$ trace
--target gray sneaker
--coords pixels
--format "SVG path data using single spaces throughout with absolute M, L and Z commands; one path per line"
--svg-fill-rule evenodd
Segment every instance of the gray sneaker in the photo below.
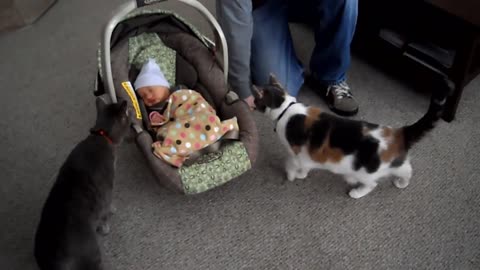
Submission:
M 340 115 L 347 116 L 352 116 L 357 114 L 359 107 L 357 102 L 351 93 L 349 87 L 345 81 L 338 83 L 327 86 L 326 91 L 326 101 L 330 109 L 334 112 Z

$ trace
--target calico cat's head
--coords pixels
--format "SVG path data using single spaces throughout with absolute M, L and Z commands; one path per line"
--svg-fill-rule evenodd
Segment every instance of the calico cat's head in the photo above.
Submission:
M 129 115 L 129 112 L 127 104 L 125 100 L 118 103 L 107 104 L 102 98 L 97 98 L 96 100 L 97 116 L 96 123 L 93 129 L 91 130 L 96 131 L 103 130 L 113 143 L 117 144 L 121 142 L 125 137 L 128 134 L 131 122 Z
M 290 96 L 273 74 L 270 74 L 269 83 L 263 86 L 257 86 L 253 85 L 252 87 L 254 94 L 255 109 L 268 115 L 275 114 L 276 110 L 277 110 L 285 106 L 286 103 L 295 102 L 296 100 L 294 97 Z

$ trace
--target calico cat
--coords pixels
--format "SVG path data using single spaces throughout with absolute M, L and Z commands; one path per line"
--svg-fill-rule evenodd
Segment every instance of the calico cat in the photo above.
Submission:
M 96 104 L 97 110 L 97 117 L 95 126 L 90 130 L 91 134 L 74 148 L 62 166 L 43 208 L 39 224 L 36 232 L 34 254 L 38 265 L 41 270 L 85 270 L 102 269 L 101 253 L 97 235 L 101 234 L 106 235 L 109 231 L 107 220 L 111 212 L 111 204 L 114 175 L 115 159 L 114 147 L 120 143 L 128 132 L 131 120 L 129 119 L 126 100 L 121 103 L 107 105 L 101 98 L 97 98 Z
M 307 107 L 288 94 L 274 76 L 270 74 L 270 83 L 262 87 L 253 86 L 256 109 L 268 115 L 275 123 L 275 129 L 282 143 L 288 150 L 289 156 L 286 166 L 287 179 L 291 181 L 305 178 L 310 170 L 316 168 L 325 169 L 337 174 L 343 175 L 346 181 L 354 187 L 349 191 L 349 196 L 353 198 L 360 198 L 366 195 L 375 188 L 380 178 L 392 175 L 396 177 L 392 183 L 398 188 L 405 188 L 409 183 L 412 173 L 412 168 L 408 154 L 413 145 L 431 130 L 443 111 L 446 99 L 451 92 L 451 83 L 446 80 L 442 80 L 433 92 L 429 108 L 426 114 L 414 124 L 399 128 L 395 128 L 354 120 L 342 118 L 329 114 L 316 107 Z

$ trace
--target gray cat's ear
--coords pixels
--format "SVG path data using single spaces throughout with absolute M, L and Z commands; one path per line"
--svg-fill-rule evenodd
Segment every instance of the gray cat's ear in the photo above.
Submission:
M 271 85 L 275 85 L 283 89 L 283 87 L 281 83 L 277 80 L 276 76 L 272 73 L 270 73 L 269 77 L 269 81 Z
M 126 100 L 123 100 L 120 104 L 120 111 L 126 114 L 127 112 L 127 105 L 128 105 Z
M 96 107 L 98 112 L 99 110 L 99 112 L 104 110 L 107 105 L 104 99 L 100 97 L 97 97 L 96 100 Z

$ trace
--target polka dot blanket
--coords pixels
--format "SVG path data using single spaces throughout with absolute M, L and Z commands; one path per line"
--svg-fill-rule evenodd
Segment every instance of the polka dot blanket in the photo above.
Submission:
M 212 107 L 197 91 L 185 90 L 179 90 L 171 94 L 167 102 L 167 106 L 163 113 L 163 122 L 152 122 L 152 126 L 156 130 L 158 140 L 152 144 L 154 154 L 168 163 L 176 167 L 181 167 L 191 154 L 208 146 L 218 141 L 226 134 L 230 132 L 238 132 L 239 129 L 236 117 L 221 121 Z

